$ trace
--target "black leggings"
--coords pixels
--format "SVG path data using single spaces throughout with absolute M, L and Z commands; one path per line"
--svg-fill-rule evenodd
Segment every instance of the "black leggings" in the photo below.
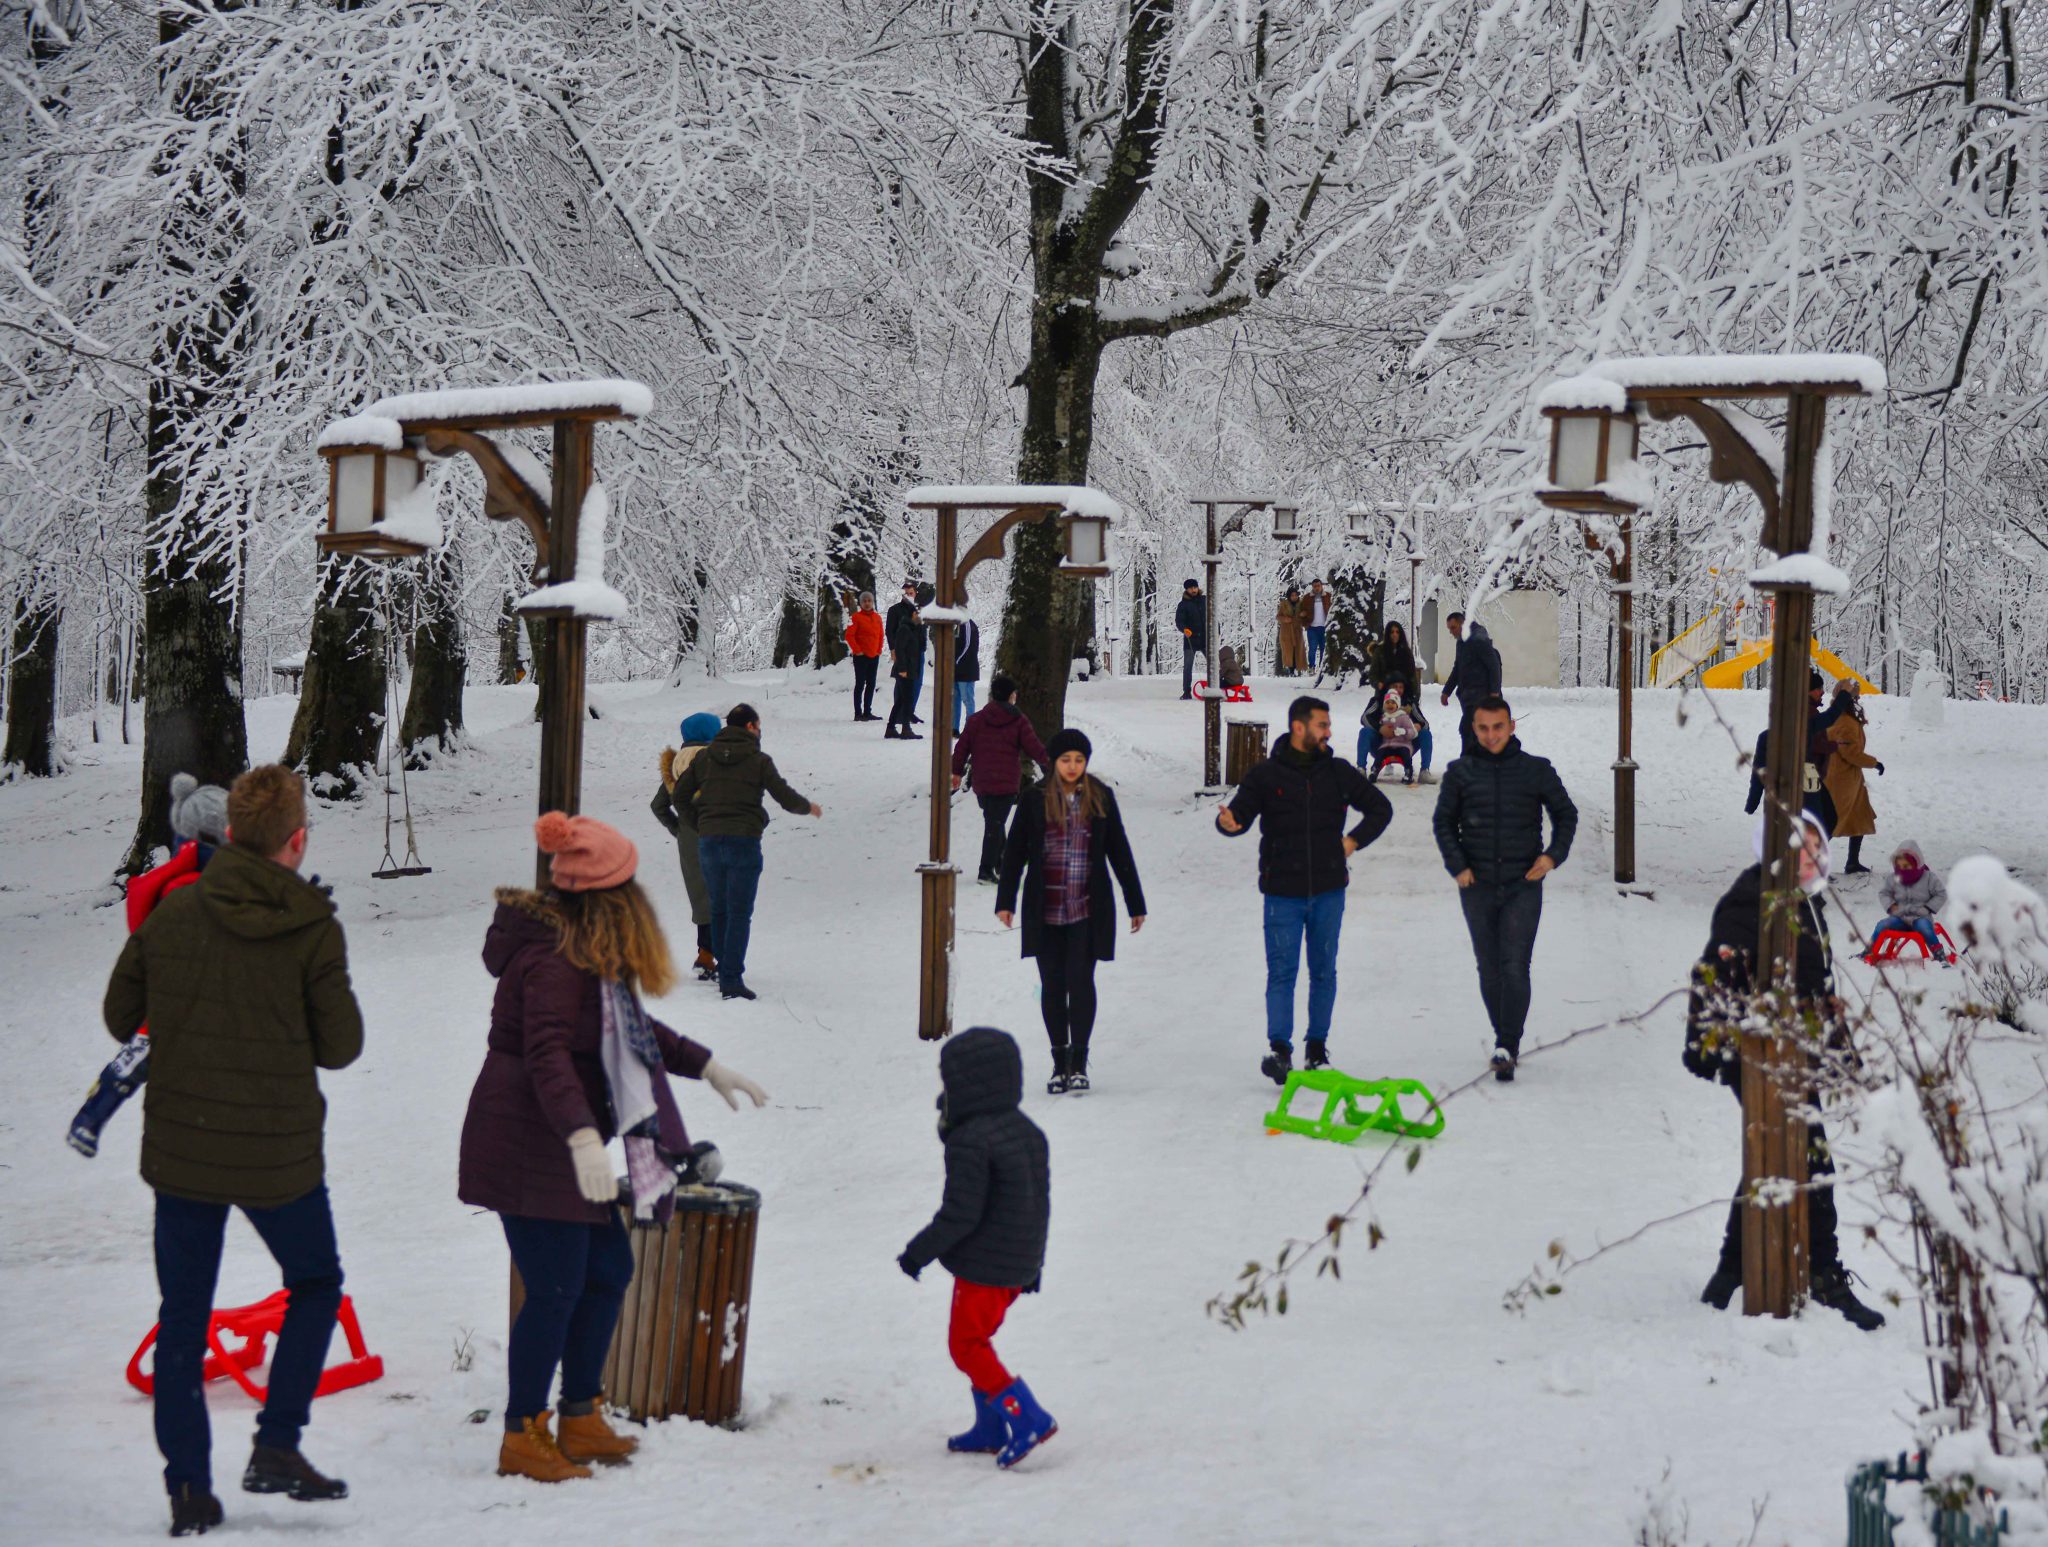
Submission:
M 1036 958 L 1041 980 L 1041 1009 L 1056 1065 L 1064 1072 L 1085 1072 L 1088 1048 L 1096 1013 L 1095 960 L 1090 921 L 1085 918 L 1069 925 L 1043 925 Z

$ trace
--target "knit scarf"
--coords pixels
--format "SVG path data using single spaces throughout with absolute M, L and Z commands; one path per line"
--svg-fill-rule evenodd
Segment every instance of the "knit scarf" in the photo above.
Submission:
M 1910 867 L 1895 867 L 1895 873 L 1901 882 L 1909 886 L 1916 885 L 1927 872 L 1927 867 L 1923 864 L 1916 864 Z
M 602 1025 L 601 1060 L 609 1088 L 615 1123 L 626 1150 L 628 1184 L 635 1220 L 665 1219 L 672 1207 L 672 1197 L 677 1180 L 673 1162 L 688 1149 L 688 1141 L 668 1086 L 658 1038 L 630 983 L 604 978 L 600 984 Z

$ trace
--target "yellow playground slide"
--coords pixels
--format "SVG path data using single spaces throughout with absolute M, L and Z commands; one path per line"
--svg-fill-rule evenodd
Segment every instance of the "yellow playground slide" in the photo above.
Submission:
M 1767 640 L 1755 641 L 1727 660 L 1706 668 L 1701 675 L 1702 686 L 1715 690 L 1741 688 L 1748 673 L 1770 660 L 1773 645 Z M 1853 677 L 1864 693 L 1876 694 L 1880 690 L 1866 678 L 1813 639 L 1809 645 L 1814 666 L 1833 680 Z

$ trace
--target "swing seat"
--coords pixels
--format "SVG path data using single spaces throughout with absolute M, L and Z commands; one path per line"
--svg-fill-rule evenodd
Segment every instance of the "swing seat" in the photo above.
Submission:
M 201 1376 L 206 1382 L 228 1377 L 260 1405 L 267 1401 L 267 1386 L 258 1386 L 247 1372 L 263 1364 L 268 1355 L 267 1341 L 280 1331 L 289 1302 L 289 1290 L 280 1290 L 267 1298 L 247 1306 L 213 1311 L 207 1330 L 208 1353 Z M 350 1296 L 342 1296 L 336 1322 L 346 1340 L 350 1357 L 325 1369 L 314 1393 L 316 1398 L 379 1380 L 385 1371 L 382 1358 L 369 1352 Z M 153 1326 L 132 1355 L 125 1374 L 129 1384 L 146 1397 L 154 1394 L 154 1373 L 142 1370 L 143 1360 L 157 1340 L 159 1327 Z M 240 1340 L 235 1348 L 226 1345 L 229 1338 Z
M 1286 1132 L 1343 1144 L 1353 1143 L 1367 1131 L 1380 1131 L 1411 1139 L 1435 1138 L 1442 1132 L 1446 1121 L 1436 1097 L 1418 1080 L 1392 1078 L 1363 1081 L 1331 1068 L 1290 1071 L 1275 1109 L 1262 1119 L 1269 1134 Z M 1298 1089 L 1319 1092 L 1324 1098 L 1320 1115 L 1312 1118 L 1288 1110 Z M 1411 1098 L 1407 1110 L 1402 1106 L 1402 1097 Z
M 1933 955 L 1952 965 L 1959 959 L 1959 953 L 1944 926 L 1937 921 L 1934 925 L 1935 933 L 1943 951 L 1930 952 L 1923 936 L 1916 930 L 1887 929 L 1880 932 L 1862 956 L 1863 961 L 1870 964 L 1908 960 L 1927 960 Z M 1910 957 L 1903 955 L 1910 944 L 1916 954 Z
M 416 866 L 395 866 L 376 870 L 371 873 L 373 879 L 394 879 L 426 875 L 432 873 L 432 867 L 418 865 Z
M 1223 702 L 1248 703 L 1253 701 L 1249 685 L 1241 683 L 1236 685 L 1226 685 L 1223 690 Z M 1195 684 L 1196 689 L 1206 691 L 1210 685 L 1206 679 L 1199 679 Z

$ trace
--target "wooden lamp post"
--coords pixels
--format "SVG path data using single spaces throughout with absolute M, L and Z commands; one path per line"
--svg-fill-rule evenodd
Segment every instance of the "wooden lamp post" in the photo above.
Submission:
M 1115 505 L 1107 496 L 1086 487 L 1048 485 L 994 488 L 968 486 L 914 488 L 904 497 L 907 508 L 937 513 L 937 543 L 933 605 L 919 615 L 933 627 L 934 712 L 930 719 L 931 795 L 928 860 L 918 867 L 921 885 L 919 1038 L 941 1040 L 952 1030 L 952 960 L 955 932 L 957 867 L 950 863 L 950 788 L 956 627 L 965 614 L 959 609 L 969 576 L 982 562 L 1002 556 L 1009 531 L 1021 524 L 1059 517 L 1064 544 L 1060 574 L 1089 581 L 1109 574 L 1107 531 Z M 960 512 L 1002 512 L 962 556 L 958 556 L 958 524 Z
M 1775 601 L 1764 842 L 1766 888 L 1755 987 L 1792 997 L 1799 870 L 1791 843 L 1793 818 L 1803 803 L 1802 776 L 1808 727 L 1809 650 L 1815 593 L 1847 589 L 1847 580 L 1825 562 L 1826 526 L 1817 516 L 1827 481 L 1824 423 L 1828 398 L 1861 396 L 1884 389 L 1883 367 L 1864 355 L 1639 358 L 1604 362 L 1544 393 L 1543 408 L 1552 423 L 1551 479 L 1538 497 L 1554 507 L 1627 516 L 1639 501 L 1639 480 L 1627 474 L 1638 409 L 1661 422 L 1683 416 L 1702 432 L 1710 450 L 1709 476 L 1718 483 L 1743 483 L 1755 493 L 1764 512 L 1760 543 L 1780 557 L 1749 576 L 1752 586 Z M 1809 1291 L 1806 1123 L 1800 1115 L 1806 1054 L 1791 1037 L 1745 1032 L 1740 1035 L 1744 1124 L 1744 1314 L 1789 1316 Z M 1781 473 L 1713 401 L 1784 399 L 1787 409 Z M 1618 582 L 1624 610 L 1630 605 L 1627 582 Z
M 547 620 L 541 693 L 541 742 L 538 810 L 579 811 L 587 630 L 591 618 L 616 617 L 624 608 L 616 595 L 573 583 L 599 577 L 579 574 L 579 533 L 592 487 L 592 438 L 595 422 L 636 418 L 652 406 L 648 388 L 628 381 L 592 381 L 406 394 L 377 401 L 359 416 L 335 422 L 320 438 L 318 450 L 330 461 L 328 521 L 316 540 L 324 550 L 373 559 L 413 558 L 440 544 L 439 526 L 423 476 L 423 459 L 467 454 L 483 474 L 488 518 L 521 521 L 535 541 L 534 592 L 515 606 L 523 615 Z M 481 431 L 551 426 L 554 440 L 552 467 L 545 471 L 519 448 L 504 448 Z M 546 884 L 548 857 L 536 853 L 536 884 Z
M 1217 579 L 1223 541 L 1242 528 L 1248 514 L 1272 507 L 1275 519 L 1272 535 L 1277 541 L 1299 538 L 1298 508 L 1277 502 L 1273 497 L 1248 497 L 1205 495 L 1190 500 L 1205 511 L 1205 545 L 1202 557 L 1206 578 L 1204 650 L 1210 685 L 1203 691 L 1203 795 L 1222 794 L 1222 686 L 1217 654 L 1218 616 Z M 1217 506 L 1236 505 L 1236 511 L 1218 525 Z

